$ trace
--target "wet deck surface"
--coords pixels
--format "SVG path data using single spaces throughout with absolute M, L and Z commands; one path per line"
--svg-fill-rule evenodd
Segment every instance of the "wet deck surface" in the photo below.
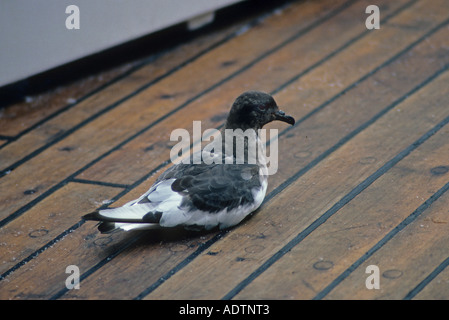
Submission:
M 449 299 L 449 71 L 449 5 L 447 0 L 420 0 L 376 1 L 381 13 L 380 30 L 367 30 L 365 9 L 371 1 L 296 1 L 270 12 L 206 33 L 159 55 L 107 71 L 3 109 L 0 116 L 0 299 L 411 299 Z M 231 230 L 197 233 L 178 230 L 100 234 L 93 223 L 82 221 L 81 216 L 100 207 L 122 205 L 143 193 L 170 164 L 170 132 L 178 127 L 192 130 L 192 121 L 201 121 L 203 129 L 219 127 L 236 96 L 250 88 L 272 93 L 280 106 L 298 121 L 293 128 L 277 122 L 267 127 L 279 129 L 279 170 L 270 178 L 266 199 L 257 213 Z M 77 265 L 81 275 L 80 289 L 66 289 L 66 266 Z M 380 289 L 366 289 L 367 266 L 378 266 Z

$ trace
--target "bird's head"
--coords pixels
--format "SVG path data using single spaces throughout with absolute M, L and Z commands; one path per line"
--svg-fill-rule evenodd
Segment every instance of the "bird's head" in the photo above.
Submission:
M 250 129 L 254 129 L 256 130 L 261 128 L 268 123 L 277 120 L 285 122 L 293 126 L 296 120 L 292 117 L 287 115 L 282 111 L 280 110 L 272 96 L 266 93 L 255 91 L 247 91 L 238 97 L 233 104 L 230 112 L 226 121 L 226 129 L 235 129 L 239 128 L 243 130 Z

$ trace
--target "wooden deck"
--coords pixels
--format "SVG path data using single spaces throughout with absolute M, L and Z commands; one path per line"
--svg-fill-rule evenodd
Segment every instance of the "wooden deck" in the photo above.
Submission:
M 202 35 L 162 53 L 104 72 L 9 106 L 0 111 L 0 299 L 449 299 L 449 1 L 445 0 L 378 0 L 381 17 L 379 30 L 367 30 L 365 9 L 372 1 L 316 1 L 298 1 Z M 250 88 L 272 93 L 284 110 L 296 118 L 297 124 L 290 128 L 281 123 L 268 126 L 279 129 L 279 171 L 270 177 L 266 200 L 256 214 L 231 230 L 197 233 L 180 230 L 100 234 L 92 222 L 83 222 L 81 216 L 99 207 L 121 205 L 143 193 L 169 164 L 171 130 L 178 128 L 192 129 L 193 120 L 202 120 L 202 129 L 220 126 L 235 97 Z M 80 269 L 80 288 L 68 290 L 65 284 L 69 264 Z M 368 289 L 366 267 L 372 265 L 379 267 L 380 289 Z

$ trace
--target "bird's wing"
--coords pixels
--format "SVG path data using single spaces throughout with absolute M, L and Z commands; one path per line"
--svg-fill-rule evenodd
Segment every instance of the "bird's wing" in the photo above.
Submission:
M 168 174 L 167 177 L 175 179 L 170 189 L 183 195 L 183 201 L 181 204 L 181 208 L 189 210 L 199 210 L 212 213 L 218 212 L 226 208 L 230 210 L 239 206 L 244 205 L 253 201 L 253 192 L 254 188 L 260 188 L 261 184 L 259 176 L 259 166 L 250 164 L 222 164 L 212 165 L 201 164 L 197 165 L 186 165 L 180 167 L 180 169 Z

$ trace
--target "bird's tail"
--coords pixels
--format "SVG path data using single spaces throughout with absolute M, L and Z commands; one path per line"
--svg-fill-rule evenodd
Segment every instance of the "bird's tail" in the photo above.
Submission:
M 133 206 L 104 209 L 92 212 L 87 214 L 82 217 L 84 220 L 99 221 L 98 230 L 102 233 L 110 233 L 115 230 L 120 228 L 126 231 L 133 230 L 138 230 L 160 228 L 159 223 L 162 213 L 149 211 L 147 206 L 139 205 L 133 205 Z

